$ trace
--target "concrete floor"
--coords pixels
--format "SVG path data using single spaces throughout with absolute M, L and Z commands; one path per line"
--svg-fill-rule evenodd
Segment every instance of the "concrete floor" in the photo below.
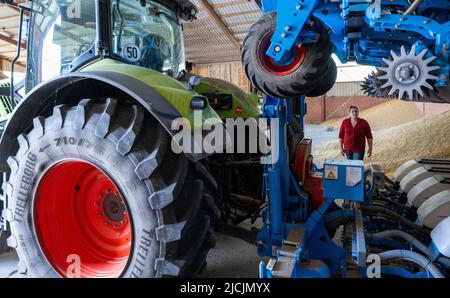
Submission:
M 256 247 L 242 240 L 226 235 L 218 233 L 216 248 L 210 251 L 207 259 L 208 265 L 208 270 L 199 277 L 247 278 L 254 278 L 258 277 L 258 267 L 261 260 L 267 260 L 267 258 L 259 258 L 256 252 Z M 305 130 L 305 137 L 313 140 L 313 146 L 312 151 L 313 155 L 319 145 L 330 140 L 337 140 L 338 131 L 328 131 L 325 127 L 318 125 L 306 125 Z M 25 277 L 16 272 L 18 260 L 16 253 L 14 251 L 0 256 L 0 278 L 11 277 L 16 278 Z
M 18 269 L 17 268 L 18 259 L 16 254 L 15 251 L 13 251 L 0 255 L 0 278 L 11 277 L 9 276 L 15 273 L 14 271 Z
M 333 128 L 333 127 L 322 126 L 320 125 L 313 124 L 309 125 L 305 125 L 305 138 L 310 139 L 312 139 L 312 153 L 314 156 L 317 150 L 318 146 L 331 140 L 336 140 L 334 141 L 338 142 L 338 136 L 339 132 L 338 130 Z
M 216 249 L 211 250 L 207 258 L 208 267 L 206 272 L 198 277 L 212 278 L 216 277 L 227 278 L 257 278 L 259 273 L 259 262 L 268 258 L 259 258 L 256 252 L 256 247 L 242 240 L 223 234 L 216 234 L 217 240 Z
M 201 278 L 212 278 L 216 277 L 229 278 L 257 278 L 259 261 L 264 259 L 257 256 L 256 251 L 256 247 L 242 240 L 223 234 L 217 233 L 216 235 L 217 241 L 216 248 L 211 250 L 207 258 L 208 266 L 206 272 L 200 275 Z M 18 259 L 15 250 L 0 256 L 0 278 L 22 278 L 27 276 L 17 273 L 18 263 Z

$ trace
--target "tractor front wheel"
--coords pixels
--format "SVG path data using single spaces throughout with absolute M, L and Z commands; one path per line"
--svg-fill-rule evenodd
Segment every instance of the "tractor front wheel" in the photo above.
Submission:
M 4 186 L 8 202 L 8 218 L 11 229 L 8 244 L 16 249 L 24 271 L 31 277 L 136 277 L 193 276 L 205 268 L 207 252 L 215 245 L 213 226 L 218 220 L 219 211 L 215 204 L 216 190 L 215 182 L 201 164 L 189 161 L 186 156 L 173 153 L 170 148 L 169 136 L 159 123 L 138 105 L 130 105 L 112 98 L 97 101 L 86 99 L 74 107 L 58 106 L 54 108 L 53 115 L 47 118 L 38 117 L 33 120 L 34 128 L 27 134 L 20 135 L 18 152 L 7 160 L 11 170 L 9 180 Z

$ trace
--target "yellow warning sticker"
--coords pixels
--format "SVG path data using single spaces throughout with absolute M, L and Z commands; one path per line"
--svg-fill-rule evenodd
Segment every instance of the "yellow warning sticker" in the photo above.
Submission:
M 325 175 L 326 179 L 335 180 L 339 179 L 338 178 L 338 168 L 337 166 L 327 165 L 325 167 Z

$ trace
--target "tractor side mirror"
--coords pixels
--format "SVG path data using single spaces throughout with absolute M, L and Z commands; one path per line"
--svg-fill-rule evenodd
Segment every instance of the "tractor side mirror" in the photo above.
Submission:
M 193 76 L 189 78 L 188 83 L 188 87 L 189 91 L 193 91 L 197 85 L 198 86 L 200 84 L 201 78 L 196 76 Z

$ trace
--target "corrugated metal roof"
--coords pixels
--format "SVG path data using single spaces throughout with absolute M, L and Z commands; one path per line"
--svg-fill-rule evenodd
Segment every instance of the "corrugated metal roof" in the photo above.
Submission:
M 236 61 L 240 61 L 240 50 L 242 42 L 246 35 L 252 24 L 258 20 L 261 15 L 259 8 L 253 0 L 191 0 L 199 9 L 198 20 L 185 24 L 186 59 L 195 64 L 204 64 L 217 62 Z

